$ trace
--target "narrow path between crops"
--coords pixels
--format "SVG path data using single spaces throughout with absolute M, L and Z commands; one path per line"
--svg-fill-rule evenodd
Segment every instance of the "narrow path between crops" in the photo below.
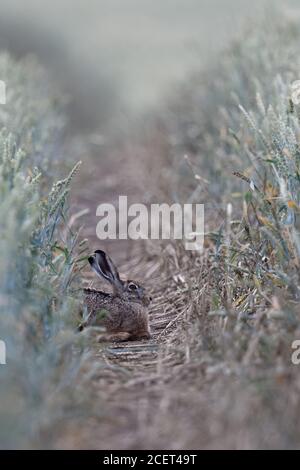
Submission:
M 65 432 L 58 445 L 67 448 L 124 448 L 173 446 L 171 436 L 165 436 L 166 442 L 157 443 L 158 430 L 161 417 L 156 413 L 168 406 L 164 401 L 165 392 L 164 388 L 168 380 L 167 371 L 178 363 L 178 359 L 169 354 L 168 345 L 168 338 L 184 314 L 186 307 L 176 291 L 178 282 L 175 273 L 164 272 L 160 258 L 141 242 L 131 241 L 99 241 L 95 232 L 97 223 L 96 210 L 97 205 L 104 202 L 117 204 L 119 195 L 127 195 L 130 202 L 140 202 L 147 203 L 155 191 L 152 184 L 155 178 L 149 169 L 147 157 L 143 158 L 143 149 L 129 147 L 114 151 L 110 151 L 105 155 L 93 155 L 94 166 L 88 167 L 83 165 L 82 175 L 73 195 L 72 207 L 74 213 L 88 208 L 89 212 L 80 219 L 84 224 L 82 236 L 88 238 L 91 250 L 101 248 L 108 252 L 120 269 L 121 276 L 139 280 L 148 288 L 153 299 L 149 312 L 152 337 L 150 341 L 103 344 L 92 343 L 93 366 L 101 364 L 100 371 L 91 379 L 89 386 L 94 394 L 94 400 L 99 400 L 100 417 L 91 417 L 86 426 L 76 432 Z M 94 288 L 109 288 L 87 270 L 84 274 L 84 283 Z M 153 148 L 152 163 L 158 156 L 159 148 Z

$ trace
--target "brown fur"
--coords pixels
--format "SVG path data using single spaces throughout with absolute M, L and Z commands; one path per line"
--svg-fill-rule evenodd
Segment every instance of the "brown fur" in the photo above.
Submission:
M 87 320 L 79 327 L 80 330 L 89 325 L 105 326 L 107 332 L 106 336 L 101 335 L 100 340 L 117 341 L 123 341 L 145 339 L 151 338 L 148 316 L 148 306 L 151 299 L 144 293 L 144 289 L 134 281 L 122 281 L 119 276 L 118 272 L 109 257 L 103 252 L 99 250 L 89 259 L 90 264 L 97 274 L 107 280 L 112 284 L 114 292 L 110 294 L 101 291 L 90 289 L 84 289 L 85 297 L 85 303 L 87 307 L 89 315 Z

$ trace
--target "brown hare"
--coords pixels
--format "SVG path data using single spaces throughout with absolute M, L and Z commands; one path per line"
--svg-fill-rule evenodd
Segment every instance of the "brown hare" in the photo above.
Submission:
M 113 289 L 113 294 L 91 289 L 84 289 L 85 298 L 85 302 L 88 312 L 88 317 L 86 321 L 80 325 L 79 330 L 89 325 L 97 325 L 106 327 L 107 335 L 101 338 L 110 341 L 124 341 L 144 339 L 151 339 L 148 316 L 148 305 L 150 304 L 151 298 L 145 294 L 144 288 L 134 281 L 130 280 L 125 281 L 121 280 L 118 271 L 109 256 L 103 250 L 96 250 L 94 254 L 88 259 L 90 265 L 97 275 L 109 282 Z

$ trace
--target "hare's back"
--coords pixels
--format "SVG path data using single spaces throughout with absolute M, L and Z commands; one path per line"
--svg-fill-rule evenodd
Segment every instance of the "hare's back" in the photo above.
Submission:
M 118 328 L 122 324 L 123 320 L 123 302 L 117 297 L 115 297 L 111 294 L 100 291 L 89 289 L 85 289 L 85 301 L 88 311 L 90 315 L 90 324 L 101 324 L 105 326 L 109 329 L 113 329 Z
M 142 332 L 145 337 L 145 333 L 149 332 L 148 314 L 144 306 L 135 302 L 129 302 L 123 299 L 104 292 L 89 289 L 85 289 L 85 293 L 86 297 L 85 301 L 90 315 L 90 319 L 88 323 L 91 325 L 102 325 L 106 327 L 109 332 L 116 332 L 125 331 L 132 334 L 135 337 L 140 337 Z

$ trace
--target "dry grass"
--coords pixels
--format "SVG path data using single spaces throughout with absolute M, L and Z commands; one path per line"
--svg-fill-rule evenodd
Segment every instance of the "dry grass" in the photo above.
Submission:
M 34 349 L 25 369 L 32 372 L 32 360 L 39 364 L 38 372 L 24 377 L 25 397 L 17 420 L 13 412 L 14 395 L 10 392 L 0 411 L 22 430 L 25 422 L 31 422 L 30 432 L 25 443 L 20 433 L 18 444 L 22 447 L 130 449 L 139 448 L 169 449 L 214 448 L 295 448 L 299 446 L 300 433 L 299 396 L 300 381 L 297 367 L 291 364 L 292 342 L 300 337 L 299 306 L 299 110 L 290 103 L 290 81 L 298 78 L 297 46 L 300 40 L 294 27 L 280 24 L 252 34 L 236 45 L 218 66 L 219 75 L 208 76 L 202 81 L 197 75 L 179 90 L 177 98 L 160 117 L 159 124 L 151 134 L 135 143 L 137 152 L 144 151 L 137 171 L 148 171 L 149 160 L 159 168 L 151 176 L 151 185 L 167 188 L 166 200 L 200 201 L 207 197 L 209 221 L 203 254 L 186 252 L 181 243 L 139 245 L 135 250 L 121 249 L 111 256 L 122 260 L 121 272 L 144 282 L 149 288 L 154 299 L 149 313 L 153 336 L 150 342 L 115 344 L 96 343 L 97 332 L 93 327 L 77 336 L 72 329 L 77 319 L 71 280 L 76 274 L 76 287 L 82 259 L 86 253 L 85 246 L 78 244 L 79 254 L 74 248 L 79 239 L 72 233 L 70 250 L 65 243 L 65 194 L 61 182 L 55 186 L 46 206 L 39 203 L 39 189 L 36 198 L 41 242 L 36 253 L 25 253 L 28 266 L 35 265 L 36 275 L 32 277 L 34 304 L 22 277 L 19 292 L 26 297 L 29 314 L 22 320 L 26 326 L 28 320 L 41 339 L 37 349 L 27 336 L 23 348 Z M 122 178 L 111 178 L 119 164 L 119 173 L 127 164 L 133 182 L 136 156 L 130 147 L 120 160 L 118 153 L 106 161 L 105 171 L 107 178 L 102 177 L 104 166 L 93 166 L 94 185 L 88 174 L 88 196 L 83 205 L 94 204 L 98 196 L 112 198 L 126 190 L 125 173 Z M 144 184 L 132 184 L 133 197 L 149 203 L 149 198 Z M 49 290 L 45 312 L 41 308 L 44 290 L 40 289 L 41 278 Z M 12 313 L 20 324 L 21 298 Z M 51 219 L 58 203 L 61 223 Z M 31 230 L 23 245 L 28 248 L 32 243 Z M 23 356 L 16 358 L 16 367 L 23 367 Z M 161 150 L 165 157 L 152 159 L 153 154 Z M 14 446 L 11 436 L 4 435 L 6 444 Z M 17 238 L 15 258 L 21 256 Z M 261 78 L 249 77 L 249 68 Z M 46 238 L 55 231 L 56 240 Z M 61 268 L 58 274 L 53 269 L 53 264 Z M 16 385 L 15 374 L 11 381 L 12 387 Z M 11 270 L 11 276 L 16 279 L 16 271 Z M 4 139 L 6 150 L 11 148 Z M 39 328 L 43 319 L 45 328 Z
M 160 449 L 165 448 L 296 448 L 299 437 L 299 425 L 296 410 L 299 405 L 298 390 L 300 383 L 296 367 L 290 364 L 290 343 L 300 333 L 298 325 L 286 325 L 286 320 L 278 318 L 272 319 L 274 309 L 267 309 L 239 322 L 233 319 L 210 315 L 212 294 L 216 281 L 214 271 L 214 248 L 207 249 L 203 255 L 194 257 L 179 247 L 172 247 L 158 260 L 153 259 L 146 264 L 141 264 L 141 260 L 131 260 L 130 265 L 123 268 L 137 274 L 148 273 L 154 301 L 151 310 L 151 320 L 153 339 L 149 342 L 118 345 L 96 345 L 91 347 L 92 352 L 88 383 L 89 392 L 102 408 L 82 424 L 82 417 L 72 417 L 66 427 L 62 424 L 61 437 L 52 444 L 56 447 L 125 449 L 146 448 Z M 103 365 L 91 372 L 93 364 L 99 363 Z
M 297 367 L 291 363 L 292 342 L 300 337 L 299 306 L 299 111 L 290 105 L 290 83 L 297 78 L 298 68 L 296 57 L 298 35 L 293 25 L 284 26 L 278 18 L 269 29 L 264 22 L 260 31 L 252 31 L 226 55 L 218 66 L 216 75 L 210 70 L 205 78 L 195 75 L 182 89 L 163 117 L 161 144 L 156 145 L 167 156 L 162 186 L 169 188 L 167 200 L 174 194 L 182 201 L 208 201 L 207 213 L 209 219 L 204 254 L 187 253 L 179 243 L 153 250 L 153 245 L 146 246 L 140 260 L 132 259 L 123 269 L 124 273 L 136 274 L 151 287 L 154 301 L 150 311 L 153 334 L 151 343 L 102 346 L 96 345 L 93 354 L 95 363 L 101 358 L 108 367 L 92 378 L 90 384 L 101 407 L 101 418 L 92 417 L 86 428 L 75 436 L 71 425 L 67 441 L 65 432 L 55 445 L 66 447 L 113 448 L 207 448 L 298 448 L 300 436 L 299 393 L 300 381 Z

